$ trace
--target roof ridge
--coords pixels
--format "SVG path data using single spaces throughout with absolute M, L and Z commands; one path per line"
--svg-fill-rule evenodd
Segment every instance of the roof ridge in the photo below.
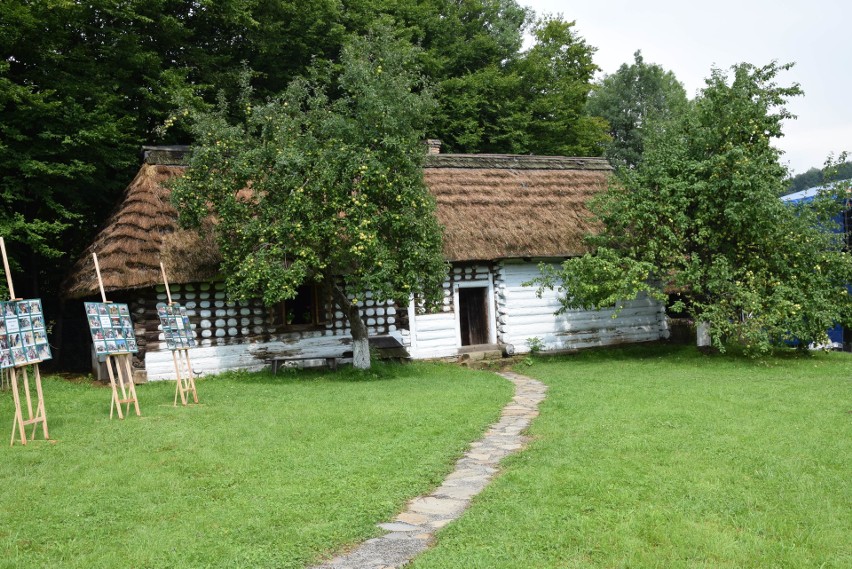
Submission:
M 425 157 L 424 168 L 476 168 L 542 170 L 604 170 L 609 171 L 613 169 L 607 159 L 598 157 L 576 157 L 500 154 L 432 154 Z

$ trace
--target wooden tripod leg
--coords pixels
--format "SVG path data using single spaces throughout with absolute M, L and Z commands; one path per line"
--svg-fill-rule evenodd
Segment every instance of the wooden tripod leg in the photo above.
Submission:
M 189 350 L 184 350 L 184 354 L 186 361 L 186 366 L 188 377 L 188 389 L 190 389 L 192 393 L 194 403 L 198 404 L 198 398 L 196 386 L 195 384 L 193 371 L 189 354 Z
M 176 390 L 173 407 L 176 406 L 178 395 L 180 396 L 183 407 L 187 405 L 186 397 L 181 370 L 181 364 L 179 361 L 176 350 L 173 350 L 172 353 L 174 366 L 176 374 Z
M 43 429 L 43 433 L 45 440 L 49 440 L 48 429 L 46 415 L 40 372 L 38 364 L 34 364 L 34 372 L 37 395 L 37 401 L 36 418 L 40 419 Z M 35 426 L 34 424 L 33 435 L 33 439 L 35 435 Z
M 27 444 L 26 433 L 25 435 L 19 391 L 18 390 L 17 376 L 15 368 L 9 368 L 15 406 L 15 415 L 13 423 L 12 438 L 11 436 L 10 446 L 14 446 L 15 435 L 17 430 L 20 436 L 21 443 L 25 445 Z
M 28 416 L 26 420 L 27 421 L 33 420 L 33 409 L 30 390 L 29 387 L 29 380 L 26 366 L 20 368 L 21 374 L 23 381 L 24 390 L 25 398 L 27 404 Z
M 24 388 L 24 393 L 27 405 L 28 415 L 24 422 L 25 425 L 32 424 L 33 428 L 30 440 L 34 440 L 36 427 L 36 417 L 38 416 L 33 414 L 33 407 L 31 398 L 31 394 L 29 386 L 29 378 L 27 370 L 27 367 L 22 367 L 21 372 Z
M 137 416 L 142 416 L 139 407 L 138 400 L 132 375 L 131 354 L 125 354 L 122 359 L 125 371 L 125 375 L 128 380 L 128 389 L 131 399 L 128 403 L 128 413 L 129 411 L 130 401 L 134 404 L 135 411 Z
M 123 420 L 123 415 L 116 385 L 115 374 L 113 370 L 113 356 L 109 355 L 106 358 L 107 369 L 109 374 L 112 392 L 112 400 L 110 408 L 110 419 L 113 415 L 113 408 L 117 409 L 118 417 Z
M 122 403 L 126 403 L 127 407 L 124 414 L 129 414 L 129 408 L 128 391 L 124 368 L 124 355 L 114 355 L 113 359 L 115 366 L 117 381 L 121 391 L 121 398 L 118 402 L 119 406 Z

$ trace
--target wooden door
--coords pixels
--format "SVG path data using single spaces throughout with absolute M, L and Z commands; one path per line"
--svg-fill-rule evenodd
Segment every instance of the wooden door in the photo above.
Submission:
M 474 288 L 458 288 L 459 305 L 458 309 L 462 346 L 485 344 L 489 343 L 489 329 L 487 295 L 488 287 L 478 287 Z

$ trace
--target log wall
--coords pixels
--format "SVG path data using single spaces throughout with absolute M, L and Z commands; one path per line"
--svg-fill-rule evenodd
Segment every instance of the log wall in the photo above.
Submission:
M 172 300 L 185 306 L 199 346 L 191 349 L 190 356 L 194 370 L 199 375 L 217 373 L 232 369 L 258 370 L 268 365 L 268 359 L 278 356 L 308 357 L 316 355 L 318 364 L 325 356 L 342 356 L 351 350 L 351 332 L 342 311 L 334 311 L 325 325 L 309 328 L 291 329 L 273 324 L 272 312 L 259 301 L 228 301 L 223 282 L 170 285 Z M 136 358 L 143 363 L 148 380 L 174 379 L 175 375 L 171 351 L 167 348 L 156 310 L 157 303 L 169 301 L 163 285 L 137 291 L 130 303 L 140 351 Z M 392 303 L 375 301 L 369 293 L 359 304 L 370 335 L 397 333 L 397 312 Z
M 426 314 L 421 306 L 411 305 L 408 313 L 409 329 L 404 335 L 410 355 L 415 359 L 440 358 L 453 356 L 458 353 L 459 343 L 459 326 L 453 303 L 453 292 L 455 284 L 477 282 L 487 287 L 493 269 L 492 265 L 483 263 L 458 264 L 453 267 L 443 285 L 444 299 L 438 311 Z
M 556 316 L 559 304 L 556 291 L 545 291 L 539 299 L 535 287 L 522 286 L 540 274 L 536 263 L 504 262 L 495 264 L 475 263 L 454 266 L 443 286 L 444 296 L 439 308 L 428 313 L 414 302 L 401 314 L 391 303 L 374 301 L 368 293 L 360 305 L 371 336 L 390 334 L 398 337 L 414 359 L 454 357 L 459 351 L 459 325 L 453 302 L 455 285 L 493 285 L 493 312 L 496 316 L 496 339 L 498 343 L 511 344 L 517 353 L 529 352 L 529 339 L 537 338 L 543 342 L 544 350 L 563 350 L 657 340 L 668 336 L 664 306 L 645 298 L 631 302 L 613 319 L 614 310 L 591 311 L 575 310 Z M 336 310 L 325 325 L 308 329 L 291 330 L 274 325 L 270 311 L 258 301 L 232 302 L 227 299 L 223 282 L 171 285 L 172 300 L 186 307 L 199 345 L 190 352 L 194 370 L 199 375 L 217 373 L 232 369 L 262 370 L 274 356 L 317 357 L 318 364 L 324 356 L 342 356 L 351 350 L 351 334 L 343 314 Z M 154 288 L 138 290 L 128 297 L 140 349 L 134 365 L 145 370 L 148 379 L 174 379 L 172 353 L 166 347 L 155 304 L 168 301 L 163 285 Z
M 537 338 L 543 342 L 544 350 L 566 350 L 629 343 L 653 341 L 669 337 L 664 306 L 646 297 L 627 303 L 614 318 L 615 310 L 572 310 L 557 316 L 560 305 L 557 291 L 544 290 L 540 299 L 537 294 L 537 288 L 522 285 L 540 275 L 537 263 L 513 263 L 505 262 L 497 269 L 495 279 L 495 293 L 497 297 L 498 335 L 500 342 L 513 345 L 517 353 L 529 352 L 528 340 Z

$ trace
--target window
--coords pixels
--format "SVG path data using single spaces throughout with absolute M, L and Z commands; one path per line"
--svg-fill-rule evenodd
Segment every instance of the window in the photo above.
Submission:
M 292 299 L 285 300 L 277 304 L 274 312 L 275 324 L 280 327 L 293 328 L 309 328 L 324 325 L 328 320 L 331 302 L 330 296 L 323 287 L 311 284 L 307 284 L 298 288 L 296 296 Z

